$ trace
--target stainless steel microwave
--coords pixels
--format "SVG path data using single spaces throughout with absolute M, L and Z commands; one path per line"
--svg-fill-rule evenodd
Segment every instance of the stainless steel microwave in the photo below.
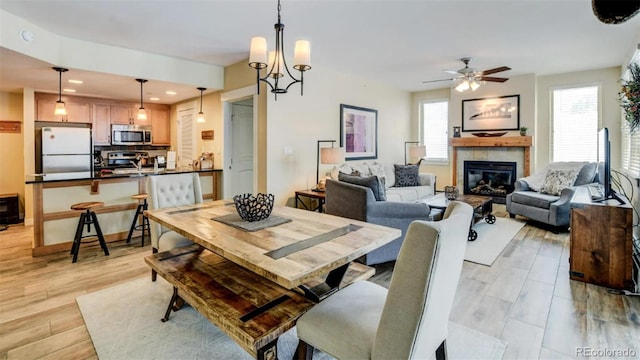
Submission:
M 151 125 L 119 125 L 115 124 L 111 126 L 111 145 L 151 145 L 152 143 Z

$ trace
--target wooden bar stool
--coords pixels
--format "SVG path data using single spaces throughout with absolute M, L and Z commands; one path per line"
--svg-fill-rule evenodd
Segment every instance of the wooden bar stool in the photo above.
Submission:
M 144 214 L 144 210 L 147 210 L 148 206 L 147 199 L 149 194 L 138 194 L 133 196 L 130 198 L 137 200 L 138 202 L 137 210 L 135 215 L 127 237 L 126 243 L 129 243 L 131 239 L 134 230 L 142 230 L 141 243 L 141 247 L 144 246 L 145 230 L 146 230 L 150 237 L 150 225 L 149 220 Z M 138 225 L 136 225 L 140 217 L 141 217 L 141 223 Z M 143 202 L 139 203 L 141 199 Z
M 82 210 L 86 212 L 81 213 L 78 223 L 71 251 L 73 258 L 72 263 L 76 263 L 82 238 L 91 237 L 97 237 L 101 247 L 103 250 L 106 256 L 108 256 L 109 252 L 95 212 L 92 209 L 104 206 L 104 202 L 84 202 L 71 205 L 71 210 Z M 96 234 L 83 235 L 84 226 L 86 225 L 88 234 L 91 231 L 91 224 L 94 224 L 95 228 Z

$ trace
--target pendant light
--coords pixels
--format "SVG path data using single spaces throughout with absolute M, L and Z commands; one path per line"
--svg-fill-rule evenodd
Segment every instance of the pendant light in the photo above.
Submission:
M 203 95 L 203 91 L 207 90 L 208 89 L 201 87 L 196 88 L 200 91 L 200 112 L 198 113 L 197 122 L 198 123 L 204 123 L 205 121 L 204 114 L 202 110 Z
M 59 72 L 59 98 L 56 104 L 55 108 L 54 115 L 63 115 L 61 116 L 67 115 L 65 104 L 61 99 L 61 91 L 62 73 L 68 71 L 68 69 L 60 67 L 52 67 L 55 71 Z
M 141 92 L 140 101 L 140 107 L 138 111 L 137 119 L 140 120 L 147 120 L 147 115 L 143 105 L 143 84 L 147 82 L 147 80 L 143 79 L 136 79 L 136 81 L 140 83 L 140 94 Z
M 286 93 L 291 86 L 296 83 L 300 83 L 301 96 L 303 93 L 303 81 L 304 72 L 311 69 L 310 62 L 310 42 L 302 39 L 295 42 L 293 69 L 300 71 L 300 78 L 298 79 L 292 75 L 285 61 L 284 48 L 284 24 L 281 23 L 281 18 L 280 13 L 281 9 L 280 0 L 278 0 L 277 11 L 277 22 L 274 26 L 276 33 L 275 46 L 275 50 L 267 55 L 267 45 L 266 38 L 262 37 L 255 37 L 251 39 L 249 66 L 256 70 L 257 91 L 259 95 L 260 81 L 264 82 L 271 88 L 271 92 L 275 94 L 275 98 L 277 101 L 277 95 Z M 264 77 L 260 77 L 260 70 L 268 68 L 267 73 Z M 281 84 L 286 81 L 290 82 L 287 85 Z

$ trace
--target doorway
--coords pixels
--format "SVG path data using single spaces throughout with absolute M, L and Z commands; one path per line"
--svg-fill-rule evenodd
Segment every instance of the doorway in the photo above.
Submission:
M 225 185 L 223 191 L 224 198 L 231 198 L 236 194 L 255 193 L 257 188 L 256 155 L 256 144 L 257 140 L 256 129 L 257 116 L 254 101 L 254 87 L 250 87 L 223 94 L 222 98 L 225 124 L 224 162 L 225 166 L 223 174 Z

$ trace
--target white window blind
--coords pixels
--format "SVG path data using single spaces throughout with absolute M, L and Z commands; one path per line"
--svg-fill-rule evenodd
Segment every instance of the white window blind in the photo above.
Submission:
M 422 132 L 421 141 L 426 145 L 426 155 L 425 159 L 426 163 L 439 164 L 444 164 L 448 163 L 448 100 L 436 100 L 432 101 L 425 101 L 420 103 L 420 120 Z
M 622 165 L 622 170 L 626 171 L 628 175 L 640 179 L 640 130 L 636 130 L 632 134 L 629 130 L 629 126 L 623 118 L 622 125 Z
M 551 161 L 597 161 L 597 137 L 599 121 L 599 86 L 584 86 L 580 87 L 552 89 L 552 138 L 550 144 Z

